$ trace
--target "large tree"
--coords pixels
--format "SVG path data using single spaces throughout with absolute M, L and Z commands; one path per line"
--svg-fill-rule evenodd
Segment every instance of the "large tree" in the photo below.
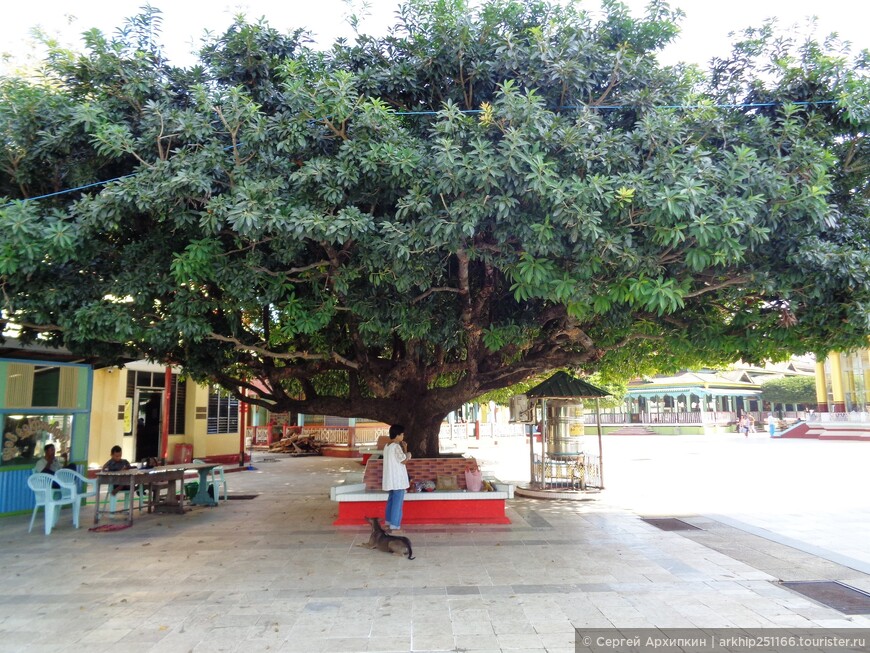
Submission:
M 762 383 L 761 399 L 765 402 L 785 404 L 802 404 L 815 405 L 817 398 L 816 393 L 815 376 L 793 376 L 767 380 Z
M 358 36 L 322 52 L 309 48 L 303 32 L 287 35 L 241 20 L 202 49 L 200 66 L 185 70 L 169 66 L 152 40 L 154 12 L 138 17 L 112 39 L 91 31 L 82 55 L 53 50 L 41 81 L 2 80 L 0 191 L 9 197 L 0 210 L 0 283 L 4 319 L 22 326 L 22 334 L 109 357 L 136 352 L 186 369 L 272 410 L 371 418 L 406 424 L 416 454 L 437 453 L 439 424 L 446 413 L 472 398 L 560 367 L 600 373 L 602 379 L 693 365 L 780 357 L 792 352 L 844 350 L 864 342 L 868 328 L 867 99 L 866 52 L 853 60 L 833 39 L 821 44 L 777 36 L 770 26 L 751 31 L 706 73 L 693 66 L 663 67 L 655 54 L 678 34 L 677 15 L 658 1 L 638 20 L 617 2 L 606 2 L 602 17 L 543 1 L 410 0 L 387 37 Z M 39 200 L 13 201 L 108 178 L 115 181 Z

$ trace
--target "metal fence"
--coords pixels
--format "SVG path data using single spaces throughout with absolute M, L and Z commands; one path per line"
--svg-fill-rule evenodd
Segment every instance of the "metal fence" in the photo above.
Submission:
M 550 488 L 565 487 L 571 489 L 585 489 L 591 487 L 601 488 L 601 473 L 600 458 L 597 454 L 585 453 L 578 456 L 569 457 L 548 455 L 544 457 L 543 474 L 543 487 Z M 541 456 L 536 454 L 533 458 L 535 467 L 536 483 L 541 473 Z
M 269 438 L 271 431 L 271 427 L 267 426 L 248 426 L 245 431 L 246 439 L 247 441 L 256 446 L 263 446 L 269 444 Z
M 601 425 L 619 425 L 642 424 L 646 425 L 691 424 L 697 425 L 714 424 L 725 425 L 735 423 L 739 416 L 737 411 L 703 411 L 669 412 L 656 413 L 643 411 L 638 413 L 601 413 L 600 418 Z M 804 411 L 775 411 L 776 417 L 786 420 L 807 419 L 808 413 Z M 770 411 L 743 411 L 753 417 L 756 423 L 760 423 L 765 420 Z M 584 416 L 584 424 L 589 425 L 596 425 L 598 421 L 594 413 L 589 413 Z M 832 413 L 829 415 L 846 415 L 843 413 Z M 842 419 L 830 421 L 852 421 Z M 863 421 L 857 417 L 854 421 Z M 853 416 L 861 413 L 852 413 Z
M 379 437 L 388 435 L 389 427 L 379 425 L 341 426 L 328 426 L 313 425 L 301 427 L 303 435 L 309 435 L 322 442 L 333 445 L 364 446 L 375 444 Z
M 507 423 L 481 423 L 479 427 L 479 437 L 494 438 L 521 437 L 527 435 L 527 428 L 525 424 Z M 461 440 L 476 437 L 475 428 L 475 423 L 471 422 L 461 422 L 452 424 L 446 423 L 441 425 L 440 436 L 441 440 Z

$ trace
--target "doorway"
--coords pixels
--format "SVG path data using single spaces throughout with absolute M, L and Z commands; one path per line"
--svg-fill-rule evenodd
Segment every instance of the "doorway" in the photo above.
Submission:
M 160 454 L 160 443 L 163 401 L 163 391 L 158 389 L 151 389 L 137 388 L 135 392 L 134 401 L 135 461 L 142 461 L 150 457 L 158 458 Z

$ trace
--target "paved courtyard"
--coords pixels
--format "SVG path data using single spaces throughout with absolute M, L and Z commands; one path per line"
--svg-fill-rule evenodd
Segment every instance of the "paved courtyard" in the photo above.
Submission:
M 605 438 L 607 490 L 582 502 L 517 499 L 509 503 L 510 526 L 407 527 L 417 558 L 412 561 L 358 547 L 369 536 L 363 527 L 332 527 L 336 507 L 328 500 L 328 487 L 360 468 L 356 462 L 338 459 L 278 457 L 227 477 L 232 493 L 259 495 L 253 500 L 231 500 L 216 508 L 197 508 L 185 515 L 142 515 L 130 530 L 88 533 L 93 508 L 84 509 L 82 530 L 72 529 L 68 513 L 50 536 L 43 536 L 40 523 L 28 534 L 29 515 L 0 519 L 0 649 L 4 651 L 184 652 L 193 651 L 500 651 L 573 652 L 575 628 L 628 627 L 870 627 L 870 616 L 842 614 L 777 585 L 776 580 L 839 580 L 870 591 L 870 577 L 855 564 L 866 558 L 866 546 L 848 539 L 815 541 L 816 531 L 801 518 L 806 512 L 820 525 L 825 506 L 856 516 L 856 528 L 866 528 L 866 473 L 848 483 L 842 477 L 865 468 L 870 449 L 865 442 L 837 450 L 840 443 L 773 442 L 761 436 L 745 443 L 732 436 L 701 443 L 692 438 Z M 472 443 L 474 452 L 502 477 L 520 480 L 529 463 L 520 443 Z M 680 517 L 702 530 L 681 533 L 661 531 L 638 517 L 656 514 Z M 767 493 L 792 497 L 782 475 L 808 487 L 793 503 L 777 503 Z M 727 476 L 727 502 L 713 490 Z M 661 473 L 670 464 L 686 471 L 681 477 Z M 842 462 L 820 477 L 818 467 L 830 461 Z M 802 463 L 814 480 L 788 470 Z M 776 459 L 783 463 L 768 481 L 768 466 Z M 802 538 L 800 548 L 778 540 Z
M 745 437 L 736 433 L 717 436 L 604 436 L 606 490 L 599 501 L 643 515 L 704 515 L 870 573 L 870 451 L 868 442 L 779 439 L 760 433 Z M 471 451 L 480 454 L 504 478 L 528 480 L 528 448 L 517 441 L 500 441 L 496 447 L 484 440 L 479 449 L 472 440 Z M 598 452 L 597 438 L 586 435 L 585 449 Z

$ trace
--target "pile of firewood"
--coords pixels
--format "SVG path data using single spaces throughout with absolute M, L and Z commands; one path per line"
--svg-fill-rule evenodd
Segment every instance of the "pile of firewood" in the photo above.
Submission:
M 288 453 L 293 456 L 321 455 L 321 451 L 322 447 L 325 443 L 316 439 L 313 434 L 301 434 L 294 434 L 273 443 L 269 448 L 269 452 L 276 453 Z

